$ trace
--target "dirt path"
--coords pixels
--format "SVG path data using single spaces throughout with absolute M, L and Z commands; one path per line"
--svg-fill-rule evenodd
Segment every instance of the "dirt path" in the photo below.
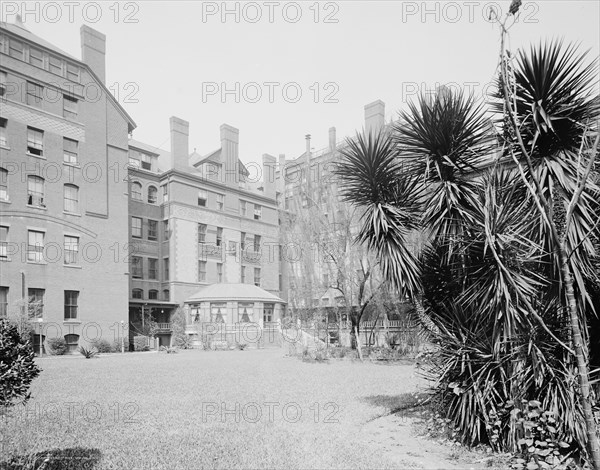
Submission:
M 366 438 L 366 442 L 370 445 L 381 450 L 386 457 L 397 463 L 399 469 L 448 470 L 490 470 L 506 468 L 506 463 L 496 463 L 497 459 L 478 453 L 469 451 L 459 446 L 451 446 L 417 434 L 418 424 L 417 419 L 395 414 L 375 419 L 364 425 L 361 432 Z

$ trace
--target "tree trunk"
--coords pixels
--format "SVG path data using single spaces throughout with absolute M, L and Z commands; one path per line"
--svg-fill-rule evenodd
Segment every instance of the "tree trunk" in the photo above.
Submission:
M 360 360 L 363 361 L 362 351 L 361 348 L 359 335 L 357 327 L 355 326 L 354 328 L 356 340 L 357 342 L 357 348 Z
M 422 299 L 422 294 L 418 294 L 413 297 L 413 302 L 415 309 L 416 314 L 420 322 L 425 329 L 435 336 L 439 334 L 439 329 L 432 321 L 427 314 L 424 307 Z
M 580 326 L 579 317 L 577 311 L 577 305 L 573 285 L 573 279 L 566 252 L 564 242 L 559 245 L 559 252 L 561 268 L 565 290 L 568 311 L 570 319 L 572 333 L 579 378 L 581 403 L 586 426 L 587 438 L 587 445 L 593 467 L 597 470 L 600 470 L 600 447 L 591 402 L 589 376 L 588 366 L 586 361 L 587 345 L 584 344 Z

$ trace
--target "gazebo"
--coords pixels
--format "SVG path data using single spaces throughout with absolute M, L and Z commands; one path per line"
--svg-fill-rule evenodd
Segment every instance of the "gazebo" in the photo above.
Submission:
M 184 306 L 187 313 L 187 324 L 192 325 L 198 323 L 221 323 L 232 326 L 243 323 L 255 323 L 263 327 L 267 327 L 281 319 L 285 312 L 286 302 L 277 296 L 255 285 L 234 283 L 219 283 L 204 287 L 185 301 Z

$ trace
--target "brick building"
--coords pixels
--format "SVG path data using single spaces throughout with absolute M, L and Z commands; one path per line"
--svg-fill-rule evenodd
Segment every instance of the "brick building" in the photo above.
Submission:
M 121 322 L 127 322 L 128 293 L 128 262 L 123 253 L 128 242 L 127 186 L 122 173 L 128 161 L 128 136 L 136 126 L 105 86 L 105 36 L 86 26 L 81 27 L 81 60 L 62 51 L 28 31 L 18 18 L 16 24 L 0 23 L 0 314 L 4 315 L 27 310 L 36 317 L 36 342 L 42 337 L 64 337 L 71 351 L 101 337 L 110 341 L 118 338 Z
M 166 151 L 135 140 L 129 141 L 129 229 L 131 256 L 129 303 L 132 335 L 142 331 L 140 327 L 145 313 L 158 323 L 160 344 L 169 344 L 170 328 L 169 319 L 173 309 L 198 293 L 201 288 L 213 284 L 253 284 L 278 297 L 280 290 L 279 225 L 275 181 L 275 158 L 264 154 L 261 163 L 250 162 L 251 171 L 239 160 L 239 130 L 224 123 L 220 128 L 221 147 L 205 156 L 189 151 L 189 123 L 173 116 L 170 120 L 171 150 Z M 238 319 L 231 314 L 226 321 L 234 324 Z M 257 311 L 255 322 L 263 316 Z

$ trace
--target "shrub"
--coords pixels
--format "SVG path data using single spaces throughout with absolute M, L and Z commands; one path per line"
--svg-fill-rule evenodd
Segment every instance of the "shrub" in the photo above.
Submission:
M 147 337 L 145 336 L 135 336 L 134 339 L 134 350 L 137 351 L 149 351 L 149 347 L 147 344 Z
M 247 348 L 248 344 L 244 343 L 236 343 L 236 345 L 237 349 L 241 350 L 245 350 Z
M 0 408 L 12 406 L 18 403 L 24 403 L 30 398 L 29 387 L 34 378 L 38 376 L 41 370 L 34 362 L 34 352 L 29 341 L 24 337 L 20 335 L 17 326 L 10 323 L 8 320 L 4 319 L 0 321 L 0 378 Z
M 101 340 L 96 341 L 93 343 L 93 347 L 97 350 L 98 353 L 110 353 L 115 351 L 114 346 L 108 341 L 104 339 L 99 339 Z M 120 350 L 120 345 L 119 348 Z
M 160 349 L 161 352 L 165 352 L 168 354 L 174 354 L 179 352 L 178 348 L 175 346 L 176 347 L 161 346 Z
M 86 359 L 90 359 L 97 356 L 99 351 L 95 348 L 93 348 L 87 349 L 82 346 L 83 347 L 79 347 L 79 351 Z
M 48 348 L 49 354 L 54 355 L 63 355 L 67 353 L 68 349 L 66 342 L 61 336 L 56 338 L 51 338 L 46 341 Z

